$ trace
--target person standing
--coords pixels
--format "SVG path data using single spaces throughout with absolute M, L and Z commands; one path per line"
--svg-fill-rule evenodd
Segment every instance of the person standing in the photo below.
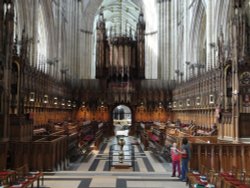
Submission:
M 177 144 L 175 143 L 174 142 L 172 147 L 171 148 L 172 167 L 172 176 L 170 177 L 175 177 L 176 173 L 176 169 L 178 173 L 178 177 L 180 177 L 180 154 L 177 148 Z
M 188 166 L 191 155 L 190 144 L 189 146 L 188 140 L 187 138 L 183 138 L 182 143 L 181 149 L 180 154 L 181 152 L 181 162 L 182 160 L 181 165 L 182 163 L 181 172 L 181 181 L 186 181 L 187 179 L 186 175 L 187 175 L 188 170 Z

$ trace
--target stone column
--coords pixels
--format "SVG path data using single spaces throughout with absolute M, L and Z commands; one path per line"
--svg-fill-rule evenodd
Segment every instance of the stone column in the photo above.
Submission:
M 159 20 L 159 27 L 158 25 L 159 29 L 158 40 L 159 41 L 158 46 L 159 50 L 158 67 L 158 78 L 161 78 L 162 77 L 162 73 L 161 68 L 162 70 L 162 64 L 164 60 L 163 59 L 163 46 L 162 41 L 164 36 L 163 33 L 163 15 L 162 15 L 164 11 L 162 9 L 162 0 L 159 0 L 158 3 Z
M 32 0 L 33 6 L 33 24 L 32 28 L 33 36 L 32 41 L 31 45 L 32 43 L 31 57 L 32 57 L 31 61 L 31 65 L 33 65 L 33 66 L 38 64 L 40 62 L 37 62 L 37 49 L 38 33 L 38 23 L 37 25 L 38 21 L 38 0 L 34 0 L 33 2 Z
M 180 64 L 178 68 L 179 68 L 181 71 L 183 67 L 184 69 L 184 61 L 190 59 L 190 48 L 189 43 L 190 37 L 189 32 L 190 34 L 190 15 L 189 11 L 190 11 L 188 7 L 190 6 L 190 0 L 186 0 L 182 2 L 181 3 L 183 3 L 183 35 L 184 35 L 183 40 L 183 53 L 182 58 Z M 180 3 L 179 1 L 178 2 Z
M 170 80 L 174 80 L 174 70 L 177 69 L 176 64 L 178 65 L 181 62 L 177 61 L 180 60 L 176 57 L 178 57 L 178 2 L 180 1 L 176 0 L 173 0 L 169 3 L 171 3 L 171 25 L 170 23 L 171 27 L 170 26 L 171 30 L 171 51 L 170 55 L 171 55 L 169 71 L 169 78 Z M 183 74 L 186 75 L 186 73 Z
M 206 18 L 206 45 L 207 43 L 206 52 L 206 69 L 209 70 L 212 68 L 212 55 L 211 44 L 215 43 L 214 42 L 212 38 L 213 28 L 214 30 L 213 22 L 214 18 L 213 17 L 213 0 L 209 0 L 211 1 L 207 1 Z

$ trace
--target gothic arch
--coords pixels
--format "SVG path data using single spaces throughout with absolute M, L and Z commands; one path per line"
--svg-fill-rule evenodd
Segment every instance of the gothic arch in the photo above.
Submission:
M 33 11 L 34 10 L 29 8 L 31 7 L 29 6 L 27 1 L 15 1 L 15 10 L 17 19 L 16 26 L 15 35 L 17 35 L 19 39 L 18 38 L 19 41 L 22 35 L 23 29 L 25 29 L 25 34 L 27 35 L 28 39 L 28 44 L 31 48 L 33 43 L 33 45 L 37 46 L 34 48 L 37 48 L 38 42 L 42 42 L 43 39 L 38 39 L 37 36 L 37 32 L 38 26 L 45 28 L 44 31 L 47 32 L 43 34 L 47 37 L 42 37 L 45 38 L 49 38 L 45 43 L 44 49 L 45 47 L 49 53 L 52 49 L 50 47 L 56 44 L 53 40 L 52 41 L 53 36 L 51 36 L 53 29 L 49 29 L 50 25 L 53 25 L 52 20 L 52 16 L 49 12 L 53 13 L 51 12 L 53 11 L 49 8 L 49 4 L 45 5 L 47 1 L 41 1 L 40 0 L 41 4 L 37 2 L 39 4 L 37 5 L 38 9 L 39 10 Z M 38 11 L 42 12 L 40 18 L 39 16 L 37 20 L 34 20 L 36 16 L 33 14 L 38 14 Z M 38 61 L 34 62 L 32 58 L 29 63 L 34 63 L 35 66 Z M 31 50 L 33 54 L 30 58 L 37 55 L 33 50 Z M 51 43 L 47 43 L 47 41 L 51 41 Z M 42 19 L 44 19 L 44 22 L 41 22 Z M 33 4 L 36 1 L 32 1 Z M 35 23 L 36 27 L 33 27 Z
M 194 13 L 192 19 L 192 23 L 190 29 L 190 42 L 191 58 L 195 62 L 191 62 L 195 64 L 200 63 L 206 63 L 204 62 L 200 62 L 202 58 L 203 54 L 200 50 L 204 48 L 204 44 L 206 44 L 206 12 L 205 7 L 202 1 L 198 1 L 195 5 L 194 10 L 195 8 Z
M 223 30 L 224 35 L 225 33 L 225 43 L 228 44 L 230 39 L 231 31 L 230 33 L 231 29 L 230 31 L 231 24 L 230 23 L 232 15 L 231 16 L 232 10 L 233 5 L 232 7 L 232 5 L 233 1 L 226 1 L 225 3 L 225 7 L 222 8 L 223 12 L 222 14 L 223 18 L 221 21 L 223 23 L 221 23 Z
M 48 29 L 45 30 L 48 32 L 44 35 L 47 35 L 47 47 L 48 57 L 52 56 L 49 54 L 56 54 L 55 49 L 56 49 L 55 46 L 56 42 L 55 40 L 56 38 L 54 30 L 55 30 L 55 21 L 54 19 L 52 5 L 54 5 L 48 2 L 50 1 L 40 1 L 41 3 L 39 7 L 38 8 L 40 12 L 41 10 L 41 18 L 38 17 L 38 21 L 39 19 L 41 23 L 39 24 L 44 24 L 44 27 Z M 42 20 L 43 18 L 43 22 Z
M 216 9 L 215 14 L 216 19 L 215 23 L 216 31 L 215 29 L 216 33 L 216 36 L 219 36 L 221 27 L 222 27 L 224 31 L 225 27 L 225 26 L 227 22 L 227 17 L 229 6 L 229 1 L 221 0 L 223 1 L 217 1 L 217 4 L 215 5 Z

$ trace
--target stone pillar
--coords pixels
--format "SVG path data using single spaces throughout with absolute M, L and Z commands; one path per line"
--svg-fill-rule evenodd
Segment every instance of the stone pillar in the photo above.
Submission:
M 233 21 L 232 29 L 233 37 L 232 35 L 233 42 L 232 40 L 233 45 L 233 49 L 232 69 L 232 117 L 233 122 L 232 125 L 232 132 L 233 140 L 236 142 L 240 141 L 239 140 L 239 87 L 238 68 L 238 63 L 239 55 L 241 54 L 238 54 L 239 44 L 238 38 L 239 30 L 239 26 L 241 23 L 241 22 L 239 14 L 241 13 L 241 9 L 240 5 L 236 2 L 235 5 Z
M 162 42 L 161 44 L 162 35 L 163 31 L 162 33 L 162 15 L 161 17 L 162 13 L 161 6 L 161 1 L 159 0 L 158 3 L 158 19 L 159 17 L 158 22 L 158 31 L 159 29 L 158 40 L 159 41 L 158 44 L 159 53 L 158 60 L 157 68 L 158 72 L 157 70 L 158 74 L 157 76 L 160 80 L 161 76 L 161 72 L 160 69 L 161 71 L 162 55 Z
M 206 51 L 206 69 L 209 70 L 212 68 L 212 61 L 213 61 L 212 57 L 212 53 L 211 44 L 215 43 L 214 42 L 212 36 L 214 28 L 213 23 L 214 18 L 213 17 L 213 0 L 209 0 L 211 1 L 207 1 L 206 18 L 206 46 L 207 44 Z
M 181 60 L 180 64 L 178 68 L 181 70 L 183 69 L 185 65 L 184 64 L 185 62 L 183 61 L 191 59 L 190 58 L 191 51 L 189 43 L 190 39 L 190 34 L 189 36 L 190 30 L 190 11 L 188 7 L 190 6 L 191 2 L 190 0 L 186 0 L 182 2 L 181 3 L 183 3 L 183 35 L 184 35 L 183 42 L 183 56 Z M 180 3 L 180 2 L 178 0 L 178 3 Z
M 5 57 L 4 59 L 3 57 L 3 63 L 5 64 L 4 68 L 3 79 L 3 89 L 4 87 L 2 98 L 3 96 L 3 101 L 2 99 L 3 105 L 3 116 L 1 120 L 3 122 L 1 127 L 2 131 L 2 135 L 0 135 L 2 139 L 2 141 L 6 141 L 9 139 L 10 133 L 10 120 L 9 116 L 10 104 L 10 98 L 9 98 L 11 93 L 10 89 L 10 84 L 11 70 L 13 59 L 13 53 L 12 55 L 13 49 L 13 41 L 14 21 L 14 5 L 11 1 L 6 3 L 7 9 L 6 11 L 4 23 L 3 23 L 5 27 L 4 27 L 3 31 L 5 34 L 5 42 L 3 45 L 3 53 Z
M 176 0 L 172 0 L 170 3 L 171 9 L 171 28 L 170 32 L 171 38 L 170 36 L 171 42 L 171 50 L 170 54 L 171 56 L 170 60 L 169 75 L 170 73 L 169 78 L 170 80 L 174 80 L 174 70 L 178 68 L 178 64 L 181 63 L 177 60 L 180 60 L 176 57 L 180 56 L 178 54 L 178 45 L 182 45 L 180 44 L 178 44 L 178 2 L 180 1 Z M 183 74 L 186 75 L 186 73 Z
M 31 61 L 31 65 L 33 65 L 33 66 L 38 64 L 39 63 L 37 59 L 37 49 L 38 33 L 38 23 L 37 25 L 38 21 L 38 0 L 34 0 L 33 2 L 32 0 L 33 5 L 32 10 L 33 8 L 33 23 L 32 27 L 33 31 L 32 30 L 33 34 L 32 42 L 31 45 L 32 43 L 31 57 L 32 57 Z

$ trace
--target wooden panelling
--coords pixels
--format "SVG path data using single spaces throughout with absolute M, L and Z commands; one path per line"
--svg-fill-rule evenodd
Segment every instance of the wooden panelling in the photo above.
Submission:
M 25 165 L 23 164 L 28 164 L 30 161 L 30 157 L 31 145 L 29 141 L 25 142 L 16 141 L 12 141 L 11 143 L 10 141 L 10 148 L 9 146 L 10 152 L 10 158 L 11 164 L 10 168 L 13 169 L 15 169 L 19 167 Z
M 10 118 L 10 139 L 14 141 L 28 141 L 32 139 L 33 129 L 32 123 L 34 123 L 30 120 L 28 120 L 24 117 L 26 116 L 19 116 L 11 115 Z
M 208 168 L 218 172 L 227 171 L 229 171 L 235 168 L 244 170 L 249 171 L 250 166 L 248 158 L 250 157 L 250 145 L 248 144 L 224 144 L 216 143 L 218 144 L 200 143 L 193 143 L 191 144 L 192 154 L 192 158 L 190 164 L 190 168 L 193 169 L 201 170 L 201 166 L 205 166 Z
M 36 141 L 32 143 L 31 160 L 31 164 L 30 166 L 32 170 L 52 171 L 53 170 L 65 169 L 66 166 L 65 161 L 67 157 L 67 147 L 68 149 L 67 141 L 67 137 L 66 135 L 62 135 L 60 136 L 48 136 Z

